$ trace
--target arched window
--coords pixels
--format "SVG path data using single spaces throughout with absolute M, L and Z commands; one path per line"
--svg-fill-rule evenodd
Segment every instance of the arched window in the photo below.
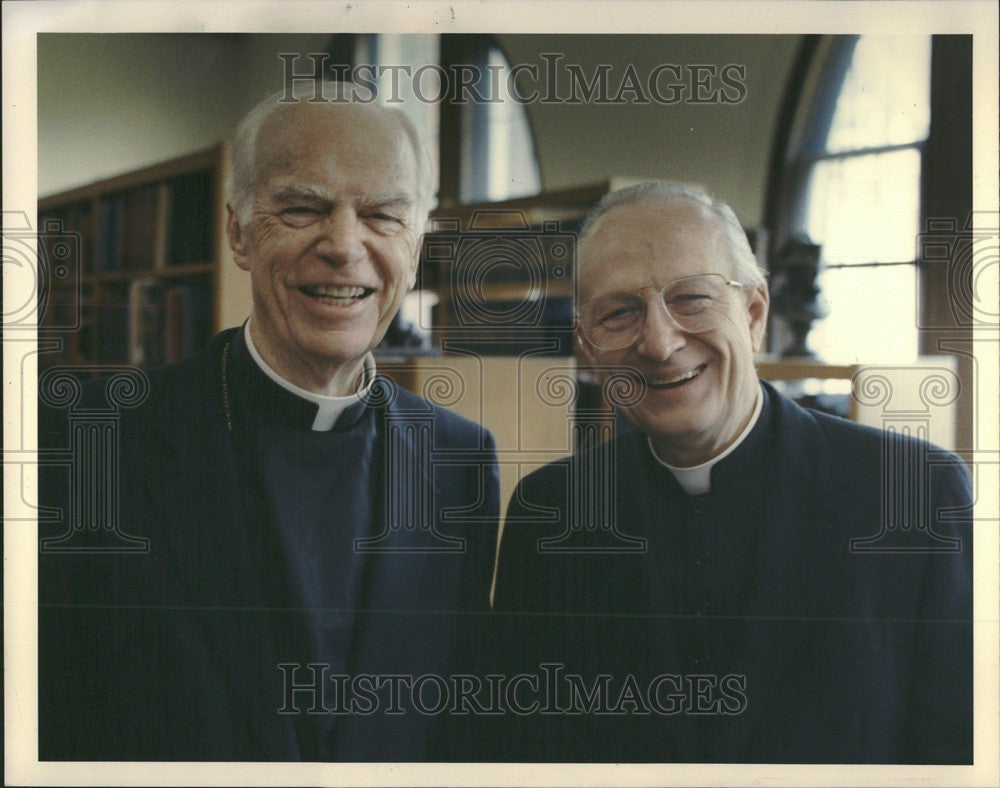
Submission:
M 917 240 L 922 224 L 921 188 L 924 154 L 931 123 L 931 36 L 866 36 L 822 37 L 812 55 L 788 134 L 775 212 L 775 249 L 792 234 L 803 234 L 822 247 L 818 285 L 828 316 L 814 323 L 808 343 L 822 360 L 834 362 L 880 361 L 907 362 L 919 353 Z
M 381 94 L 399 98 L 401 108 L 422 132 L 439 175 L 439 194 L 441 205 L 494 201 L 534 194 L 541 190 L 541 179 L 533 135 L 523 104 L 510 96 L 510 66 L 495 36 L 484 34 L 338 34 L 331 36 L 328 51 L 332 68 L 356 68 L 363 81 L 372 83 Z
M 363 82 L 372 84 L 378 94 L 400 100 L 399 106 L 422 133 L 438 175 L 438 206 L 446 211 L 455 205 L 495 201 L 534 194 L 541 191 L 541 178 L 533 136 L 523 104 L 510 96 L 510 66 L 495 36 L 483 34 L 338 34 L 331 36 L 327 53 L 334 69 L 358 69 Z M 429 342 L 432 309 L 439 296 L 419 290 L 408 293 L 382 347 L 388 354 L 406 350 L 402 342 Z M 411 334 L 401 339 L 402 325 Z
M 501 48 L 495 42 L 487 49 L 487 69 L 498 75 L 495 81 L 499 101 L 487 103 L 486 172 L 485 193 L 474 198 L 495 201 L 536 194 L 541 191 L 541 180 L 532 132 L 523 103 L 514 100 L 510 94 L 511 68 Z
M 541 177 L 533 135 L 524 105 L 510 96 L 510 65 L 496 37 L 490 34 L 447 34 L 441 36 L 440 63 L 451 82 L 450 100 L 441 104 L 441 204 L 464 204 L 496 201 L 540 193 Z M 464 81 L 468 87 L 457 87 Z

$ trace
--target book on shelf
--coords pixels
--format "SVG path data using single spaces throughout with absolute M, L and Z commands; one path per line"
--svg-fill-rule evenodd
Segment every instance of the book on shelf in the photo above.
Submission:
M 155 268 L 159 203 L 159 186 L 154 183 L 130 190 L 123 195 L 123 224 L 119 232 L 121 238 L 122 256 L 122 269 L 128 271 L 141 271 Z
M 123 262 L 122 226 L 124 222 L 124 198 L 120 195 L 111 195 L 101 199 L 98 204 L 96 233 L 97 233 L 96 255 L 94 271 L 100 273 L 122 270 Z
M 39 240 L 46 244 L 47 257 L 62 257 L 62 254 L 52 254 L 54 247 L 69 239 L 74 258 L 71 262 L 76 273 L 86 270 L 82 264 L 89 253 L 92 229 L 91 206 L 88 200 L 41 212 L 38 218 Z
M 111 300 L 106 300 L 95 306 L 93 314 L 93 322 L 96 328 L 97 338 L 97 344 L 94 359 L 102 363 L 123 363 L 127 361 L 129 346 L 129 320 L 127 303 Z
M 38 294 L 40 310 L 49 290 L 79 287 L 83 270 L 85 253 L 90 236 L 87 208 L 78 204 L 39 214 L 38 253 Z
M 153 268 L 159 270 L 165 268 L 167 260 L 169 237 L 169 219 L 172 196 L 171 190 L 166 182 L 156 183 L 157 195 L 155 225 L 153 229 Z
M 166 249 L 168 226 L 168 190 L 165 183 L 154 183 L 100 198 L 97 211 L 97 256 L 94 270 L 99 273 L 116 272 L 137 272 L 163 268 L 166 263 Z
M 143 278 L 130 281 L 128 292 L 128 352 L 127 361 L 131 366 L 148 367 L 161 366 L 164 362 L 163 285 L 158 279 Z
M 49 287 L 39 290 L 37 306 L 38 327 L 41 332 L 75 332 L 80 328 L 79 313 L 79 293 L 78 288 L 70 287 Z
M 193 354 L 210 339 L 212 330 L 212 291 L 208 284 L 193 283 L 173 285 L 166 290 L 164 301 L 164 331 L 165 343 L 163 363 L 175 363 Z
M 213 173 L 207 170 L 183 174 L 166 181 L 169 196 L 166 201 L 169 205 L 166 224 L 166 263 L 169 267 L 206 263 L 212 259 L 213 215 Z
M 147 368 L 181 360 L 205 345 L 216 326 L 218 248 L 221 243 L 218 190 L 225 153 L 219 147 L 106 179 L 38 201 L 38 329 L 47 344 L 38 362 L 42 368 L 63 363 L 99 366 L 126 364 Z
M 81 340 L 85 335 L 86 324 L 80 321 L 81 295 L 76 287 L 52 287 L 39 292 L 38 308 L 39 368 L 44 369 L 57 364 L 77 364 L 82 360 L 81 351 Z

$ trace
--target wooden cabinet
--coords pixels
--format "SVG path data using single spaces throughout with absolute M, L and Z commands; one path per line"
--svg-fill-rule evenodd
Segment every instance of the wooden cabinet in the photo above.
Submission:
M 445 355 L 406 359 L 378 358 L 378 371 L 404 387 L 487 427 L 495 435 L 500 463 L 502 506 L 506 504 L 517 482 L 533 469 L 571 453 L 582 442 L 590 443 L 611 438 L 616 420 L 610 407 L 577 407 L 585 386 L 573 357 Z M 906 365 L 853 364 L 831 365 L 805 360 L 758 359 L 758 374 L 795 398 L 805 398 L 805 404 L 816 404 L 815 398 L 824 392 L 848 418 L 870 426 L 908 433 L 949 449 L 955 449 L 955 399 L 959 391 L 954 357 L 934 355 Z M 599 388 L 590 393 L 599 398 Z
M 424 245 L 421 269 L 421 288 L 433 292 L 436 304 L 431 322 L 433 344 L 448 352 L 448 341 L 476 339 L 484 351 L 498 356 L 537 352 L 546 339 L 551 340 L 551 355 L 573 355 L 573 308 L 578 234 L 587 215 L 607 193 L 644 181 L 640 178 L 612 177 L 596 183 L 497 202 L 442 207 L 434 211 Z M 763 266 L 762 230 L 746 230 L 750 243 Z
M 178 361 L 200 348 L 218 329 L 240 322 L 249 312 L 249 284 L 246 275 L 233 265 L 225 233 L 225 184 L 229 168 L 226 148 L 220 146 L 45 198 L 38 204 L 39 252 L 41 261 L 39 337 L 56 340 L 57 349 L 40 354 L 40 365 L 70 364 L 82 367 L 123 364 L 145 368 Z
M 773 382 L 784 393 L 808 406 L 816 403 L 816 397 L 840 397 L 843 403 L 842 416 L 869 426 L 912 434 L 950 450 L 956 450 L 956 403 L 961 389 L 955 356 L 925 356 L 906 364 L 883 364 L 873 363 L 834 365 L 803 359 L 758 359 L 757 367 L 760 378 Z
M 575 430 L 579 422 L 575 417 L 576 365 L 572 357 L 455 355 L 406 359 L 378 358 L 378 372 L 401 386 L 483 425 L 492 432 L 497 443 L 501 486 L 501 506 L 504 510 L 516 483 L 529 472 L 547 463 L 570 454 L 576 442 Z M 605 417 L 601 424 L 611 424 Z

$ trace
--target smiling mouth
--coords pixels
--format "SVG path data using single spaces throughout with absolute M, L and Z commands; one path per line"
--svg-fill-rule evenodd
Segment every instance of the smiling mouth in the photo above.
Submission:
M 658 380 L 645 379 L 645 385 L 649 388 L 660 390 L 674 389 L 682 386 L 697 378 L 704 370 L 708 366 L 706 363 L 670 378 Z
M 374 292 L 374 288 L 369 288 L 357 286 L 340 286 L 318 285 L 316 286 L 304 286 L 297 288 L 303 294 L 324 304 L 331 305 L 348 306 L 366 298 Z

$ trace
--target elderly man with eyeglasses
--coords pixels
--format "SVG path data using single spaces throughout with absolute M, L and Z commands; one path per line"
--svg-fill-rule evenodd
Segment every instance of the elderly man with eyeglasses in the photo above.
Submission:
M 609 194 L 586 222 L 579 241 L 577 332 L 583 359 L 593 367 L 633 428 L 525 477 L 510 501 L 500 549 L 495 597 L 508 673 L 529 676 L 505 733 L 509 757 L 539 760 L 870 763 L 970 763 L 972 758 L 972 658 L 971 547 L 969 474 L 960 460 L 920 441 L 803 409 L 757 378 L 753 354 L 762 347 L 769 305 L 767 286 L 732 209 L 697 189 L 654 181 Z M 908 501 L 917 518 L 904 539 L 875 550 L 857 550 L 858 539 L 906 524 L 882 522 L 889 495 Z M 892 456 L 903 470 L 894 486 L 884 483 L 883 466 Z

